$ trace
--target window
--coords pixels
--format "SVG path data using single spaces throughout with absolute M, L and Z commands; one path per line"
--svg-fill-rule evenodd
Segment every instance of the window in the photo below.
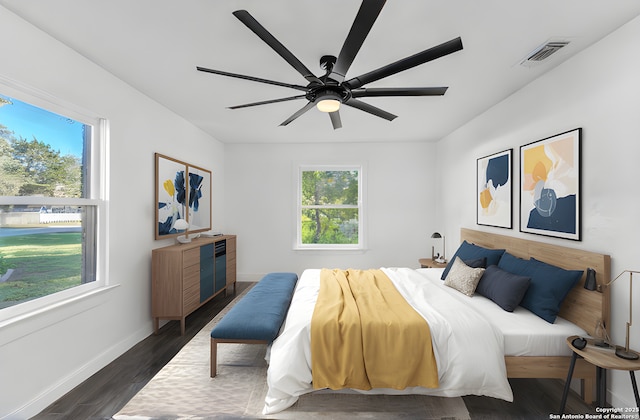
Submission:
M 104 284 L 103 276 L 99 276 L 98 266 L 105 263 L 99 257 L 99 231 L 104 232 L 98 222 L 104 210 L 101 187 L 103 179 L 101 157 L 107 122 L 96 117 L 87 116 L 40 94 L 31 95 L 0 84 L 0 320 L 88 291 Z
M 325 166 L 300 166 L 298 176 L 297 213 L 297 249 L 364 249 L 363 214 L 363 173 L 362 166 Z

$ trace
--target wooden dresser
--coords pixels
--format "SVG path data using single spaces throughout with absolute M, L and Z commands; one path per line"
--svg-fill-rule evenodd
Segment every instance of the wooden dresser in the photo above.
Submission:
M 185 317 L 222 292 L 228 293 L 232 285 L 235 293 L 236 271 L 236 235 L 222 235 L 221 236 L 193 239 L 191 243 L 185 244 L 178 244 L 152 250 L 152 314 L 154 325 L 154 334 L 158 333 L 159 319 L 180 320 L 181 326 L 181 334 L 185 333 Z

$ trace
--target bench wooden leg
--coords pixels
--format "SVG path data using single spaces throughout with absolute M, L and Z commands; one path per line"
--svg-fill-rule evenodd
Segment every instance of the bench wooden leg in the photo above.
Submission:
M 212 338 L 211 341 L 211 347 L 210 368 L 210 377 L 214 378 L 217 374 L 217 344 L 216 340 Z
M 269 342 L 263 340 L 247 339 L 237 339 L 215 338 L 211 338 L 210 377 L 213 378 L 217 375 L 217 345 L 220 343 L 225 343 L 248 344 L 269 344 Z

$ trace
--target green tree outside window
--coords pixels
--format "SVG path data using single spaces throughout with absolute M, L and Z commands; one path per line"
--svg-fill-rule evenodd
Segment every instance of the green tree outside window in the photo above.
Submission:
M 359 200 L 360 174 L 358 170 L 352 169 L 348 170 L 302 170 L 301 175 L 301 241 L 302 245 L 311 244 L 348 244 L 355 245 L 359 244 L 359 219 L 360 215 Z

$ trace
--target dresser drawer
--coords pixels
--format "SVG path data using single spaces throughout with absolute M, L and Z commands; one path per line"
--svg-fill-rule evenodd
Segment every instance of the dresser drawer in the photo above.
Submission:
M 200 259 L 200 248 L 193 248 L 183 252 L 183 267 L 185 268 L 199 263 Z
M 199 306 L 200 302 L 200 266 L 199 263 L 183 269 L 183 309 L 187 314 Z

